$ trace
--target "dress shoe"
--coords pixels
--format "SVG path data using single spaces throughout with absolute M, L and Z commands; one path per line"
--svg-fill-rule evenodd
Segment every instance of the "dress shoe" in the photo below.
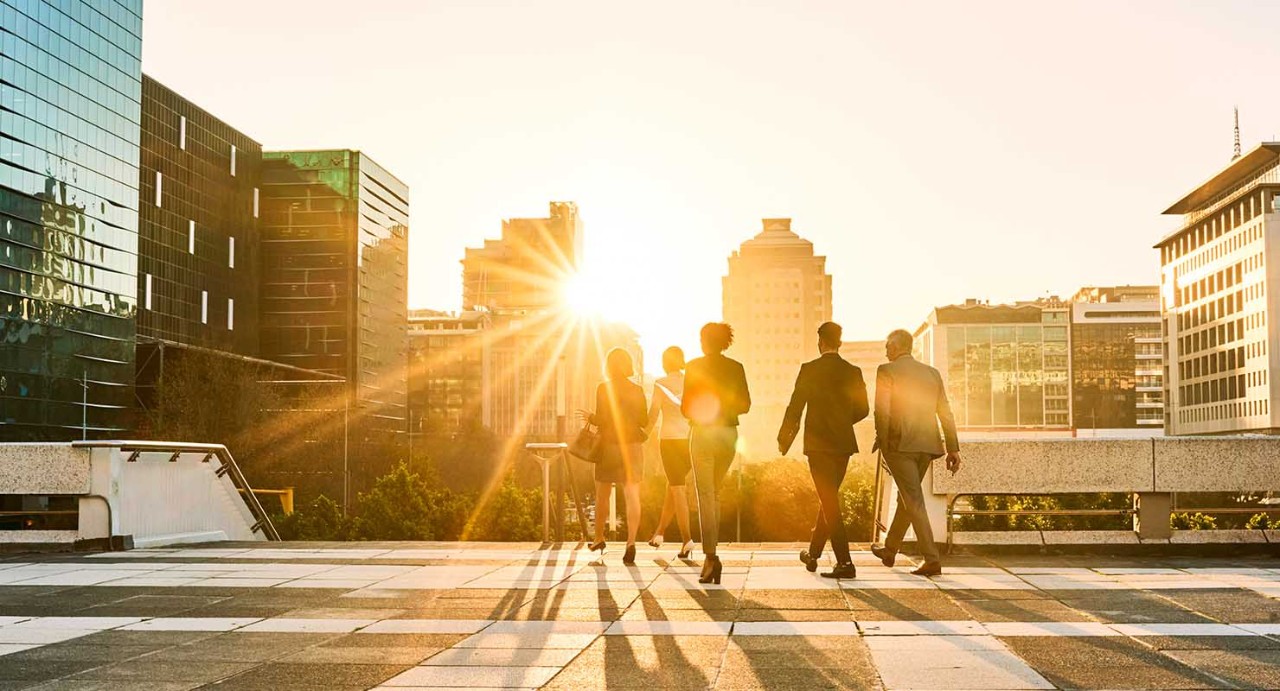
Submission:
M 806 570 L 812 573 L 816 571 L 818 567 L 818 562 L 817 558 L 811 557 L 808 550 L 802 550 L 800 553 L 800 561 L 805 564 Z
M 721 583 L 722 571 L 722 563 L 716 555 L 707 556 L 700 576 L 698 582 L 704 584 L 713 583 L 717 585 Z
M 633 543 L 626 546 L 626 547 L 622 561 L 624 565 L 630 566 L 635 564 L 636 547 Z
M 664 541 L 664 537 L 661 535 L 655 535 L 648 541 L 648 545 L 655 548 L 660 548 Z
M 870 548 L 871 553 L 876 557 L 880 559 L 883 565 L 890 568 L 894 566 L 897 551 L 884 547 L 878 547 L 873 544 Z
M 677 559 L 686 560 L 690 558 L 695 543 L 691 540 L 687 540 L 682 546 L 681 550 L 677 555 Z
M 829 572 L 824 572 L 820 575 L 825 578 L 840 579 L 851 579 L 856 578 L 856 567 L 850 562 L 845 564 L 838 564 Z
M 931 562 L 927 561 L 910 573 L 914 575 L 929 577 L 940 575 L 942 574 L 942 566 L 940 562 L 934 561 Z

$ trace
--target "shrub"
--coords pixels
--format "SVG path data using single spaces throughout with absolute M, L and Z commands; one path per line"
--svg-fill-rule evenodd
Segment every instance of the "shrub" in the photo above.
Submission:
M 1246 524 L 1247 529 L 1255 529 L 1264 530 L 1272 528 L 1272 523 L 1269 517 L 1265 512 L 1251 515 Z
M 291 515 L 275 515 L 272 520 L 283 540 L 324 541 L 346 540 L 349 529 L 349 522 L 342 514 L 340 506 L 333 500 L 324 495 L 320 495 L 314 500 L 295 510 Z
M 435 540 L 456 537 L 467 508 L 455 493 L 445 488 L 429 485 L 416 473 L 411 472 L 405 463 L 400 463 L 389 473 L 378 478 L 370 492 L 359 494 L 351 531 L 352 538 L 359 540 Z
M 535 541 L 541 539 L 542 504 L 541 489 L 522 489 L 512 478 L 508 477 L 489 497 L 481 507 L 477 498 L 467 502 L 472 508 L 470 518 L 462 535 L 463 539 L 487 541 Z
M 1170 518 L 1170 527 L 1176 530 L 1212 530 L 1217 528 L 1217 522 L 1214 517 L 1199 512 L 1191 514 L 1185 512 L 1172 514 Z

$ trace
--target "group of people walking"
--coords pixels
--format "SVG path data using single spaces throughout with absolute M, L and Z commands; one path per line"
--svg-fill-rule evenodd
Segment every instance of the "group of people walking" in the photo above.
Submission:
M 699 583 L 720 583 L 723 567 L 717 552 L 720 522 L 720 488 L 737 452 L 739 417 L 750 412 L 751 402 L 744 366 L 723 354 L 733 343 L 733 329 L 726 323 L 708 323 L 700 330 L 702 356 L 686 363 L 682 349 L 672 346 L 663 353 L 664 376 L 656 381 L 648 405 L 642 388 L 630 380 L 636 372 L 629 352 L 616 348 L 606 355 L 605 380 L 597 387 L 595 412 L 578 411 L 584 422 L 598 426 L 600 443 L 595 470 L 597 517 L 592 552 L 605 549 L 603 518 L 611 486 L 619 485 L 625 496 L 627 544 L 622 563 L 634 565 L 640 517 L 639 485 L 643 466 L 642 445 L 661 419 L 659 449 L 668 486 L 651 546 L 660 547 L 671 520 L 675 518 L 683 542 L 677 558 L 688 559 L 694 549 L 685 483 L 693 477 L 704 558 Z M 940 373 L 912 357 L 912 335 L 899 329 L 888 335 L 885 348 L 887 362 L 877 369 L 874 407 L 875 437 L 873 451 L 879 451 L 898 488 L 898 508 L 883 544 L 870 549 L 886 566 L 892 567 L 908 527 L 913 527 L 924 562 L 911 573 L 926 576 L 941 574 L 941 560 L 927 515 L 921 481 L 933 460 L 945 456 L 947 469 L 955 473 L 961 462 L 955 425 Z M 820 505 L 808 548 L 799 555 L 809 572 L 816 572 L 823 549 L 829 541 L 836 559 L 835 568 L 820 575 L 830 578 L 855 578 L 838 493 L 852 455 L 859 450 L 853 426 L 871 413 L 862 371 L 839 355 L 843 329 L 829 321 L 817 330 L 819 357 L 802 365 L 778 434 L 778 450 L 785 455 L 803 427 L 804 450 Z

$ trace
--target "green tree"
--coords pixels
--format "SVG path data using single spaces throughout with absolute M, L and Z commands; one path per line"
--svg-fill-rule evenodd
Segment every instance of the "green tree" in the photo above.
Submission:
M 322 494 L 312 501 L 296 509 L 292 514 L 274 516 L 273 521 L 283 540 L 324 541 L 346 540 L 349 529 L 349 522 L 342 514 L 339 504 Z

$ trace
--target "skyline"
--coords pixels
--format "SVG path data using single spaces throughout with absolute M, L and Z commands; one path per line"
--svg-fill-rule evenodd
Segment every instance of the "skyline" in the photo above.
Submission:
M 363 150 L 409 183 L 418 212 L 411 220 L 410 308 L 459 309 L 463 249 L 498 235 L 502 218 L 540 216 L 550 200 L 574 201 L 583 212 L 587 267 L 618 290 L 615 317 L 640 331 L 647 355 L 673 342 L 691 346 L 700 323 L 720 319 L 720 284 L 730 252 L 758 232 L 761 217 L 786 217 L 827 261 L 834 280 L 835 314 L 851 340 L 878 339 L 891 328 L 918 326 L 932 307 L 978 297 L 996 302 L 1072 293 L 1080 285 L 1156 284 L 1160 260 L 1151 246 L 1179 223 L 1159 212 L 1231 159 L 1231 108 L 1239 104 L 1246 151 L 1271 132 L 1259 123 L 1280 122 L 1280 100 L 1257 88 L 1276 49 L 1263 31 L 1280 8 L 1255 7 L 1232 18 L 1212 7 L 1147 3 L 1043 9 L 998 2 L 960 8 L 935 5 L 926 24 L 903 8 L 817 4 L 733 7 L 723 2 L 681 9 L 679 24 L 659 12 L 633 16 L 574 1 L 531 8 L 513 3 L 379 3 L 380 16 L 351 23 L 336 3 L 284 1 L 237 11 L 235 1 L 214 7 L 150 0 L 144 19 L 143 70 L 273 148 L 349 146 Z M 317 51 L 341 39 L 379 51 Z M 906 288 L 891 290 L 906 262 L 918 277 Z M 385 108 L 367 94 L 395 94 Z M 1090 36 L 1089 53 L 1079 52 L 1078 36 Z M 231 35 L 242 50 L 224 50 Z

